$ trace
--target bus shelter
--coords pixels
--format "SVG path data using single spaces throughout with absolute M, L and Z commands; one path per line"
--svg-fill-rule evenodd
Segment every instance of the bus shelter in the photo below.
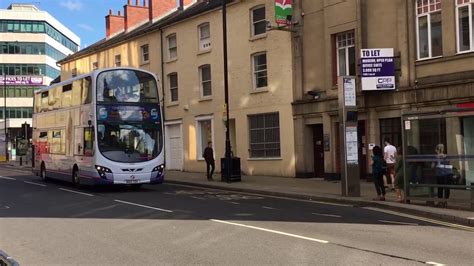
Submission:
M 474 108 L 460 108 L 431 112 L 414 112 L 404 113 L 402 117 L 403 139 L 403 156 L 404 186 L 407 201 L 415 202 L 420 201 L 430 205 L 467 209 L 474 210 Z

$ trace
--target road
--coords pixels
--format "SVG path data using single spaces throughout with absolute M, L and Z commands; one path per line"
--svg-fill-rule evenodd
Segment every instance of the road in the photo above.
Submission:
M 137 191 L 124 187 L 78 189 L 67 183 L 55 181 L 44 182 L 24 171 L 0 168 L 0 249 L 12 257 L 21 265 L 81 264 L 98 265 L 121 264 L 150 265 L 164 264 L 183 265 L 195 264 L 244 265 L 410 265 L 432 264 L 472 265 L 474 246 L 474 231 L 458 227 L 405 215 L 375 209 L 288 199 L 169 184 L 146 186 Z

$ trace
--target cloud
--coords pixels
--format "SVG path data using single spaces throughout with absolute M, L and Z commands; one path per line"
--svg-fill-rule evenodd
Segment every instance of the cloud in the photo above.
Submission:
M 83 3 L 78 0 L 68 0 L 66 1 L 62 1 L 60 4 L 61 6 L 66 8 L 70 10 L 71 11 L 78 11 L 82 9 Z
M 95 31 L 93 27 L 89 25 L 85 24 L 81 24 L 83 23 L 79 24 L 78 23 L 78 27 L 79 27 L 87 31 L 93 32 Z

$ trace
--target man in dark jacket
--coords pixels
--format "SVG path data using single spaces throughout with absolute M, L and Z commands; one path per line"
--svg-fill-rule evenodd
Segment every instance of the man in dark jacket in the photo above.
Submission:
M 212 143 L 210 140 L 208 143 L 208 147 L 206 147 L 203 154 L 203 158 L 205 159 L 207 167 L 207 175 L 208 181 L 212 181 L 213 180 L 212 176 L 215 168 L 215 163 L 213 151 L 212 147 Z

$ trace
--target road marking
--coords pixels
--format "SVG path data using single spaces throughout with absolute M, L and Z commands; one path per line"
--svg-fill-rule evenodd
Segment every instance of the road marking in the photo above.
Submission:
M 400 222 L 394 221 L 382 220 L 378 220 L 379 222 L 386 223 L 396 224 L 403 225 L 419 225 L 416 223 L 410 223 Z
M 95 196 L 94 195 L 86 193 L 76 191 L 63 188 L 60 188 L 58 189 L 64 191 L 78 194 L 93 197 L 91 196 Z
M 225 224 L 237 226 L 256 230 L 263 231 L 276 234 L 282 235 L 305 240 L 316 242 L 324 244 L 328 244 L 330 242 L 329 241 L 312 238 L 294 234 L 278 231 L 259 227 L 251 226 L 243 224 L 236 223 L 224 221 L 222 220 L 211 219 L 211 221 Z
M 384 210 L 372 207 L 364 207 L 362 208 L 374 211 L 386 213 L 402 217 L 410 218 L 416 220 L 424 221 L 429 223 L 441 225 L 453 228 L 455 228 L 469 231 L 474 232 L 474 227 L 466 226 L 461 225 L 452 223 L 444 222 L 427 218 L 412 215 L 394 212 L 395 211 Z
M 327 217 L 340 218 L 343 216 L 337 215 L 328 214 L 320 213 L 311 213 L 314 215 Z
M 149 206 L 135 203 L 119 200 L 113 200 L 116 202 L 132 205 L 145 208 L 151 209 L 159 211 L 172 213 L 174 211 L 158 208 Z
M 312 200 L 298 199 L 280 196 L 275 196 L 248 192 L 232 191 L 232 192 L 240 194 L 262 197 L 263 199 L 268 198 L 282 199 L 286 200 L 302 202 L 313 203 L 325 205 L 336 206 L 349 207 L 353 207 L 353 205 L 351 204 L 335 203 L 327 202 Z M 229 190 L 217 188 L 211 188 L 188 185 L 167 183 L 166 185 L 193 188 L 198 188 L 202 190 L 211 190 L 229 192 Z
M 0 176 L 0 179 L 11 180 L 17 180 L 14 178 L 8 177 Z
M 236 202 L 227 201 L 230 203 L 236 205 L 240 205 L 240 203 Z
M 263 209 L 276 210 L 278 209 L 276 209 L 271 207 L 263 206 L 262 207 Z
M 46 185 L 33 182 L 26 181 L 22 181 L 25 183 L 38 186 L 45 187 L 46 187 Z
M 445 264 L 437 263 L 438 262 L 433 262 L 429 261 L 431 262 L 426 262 L 426 264 L 431 265 L 441 266 L 445 266 Z

